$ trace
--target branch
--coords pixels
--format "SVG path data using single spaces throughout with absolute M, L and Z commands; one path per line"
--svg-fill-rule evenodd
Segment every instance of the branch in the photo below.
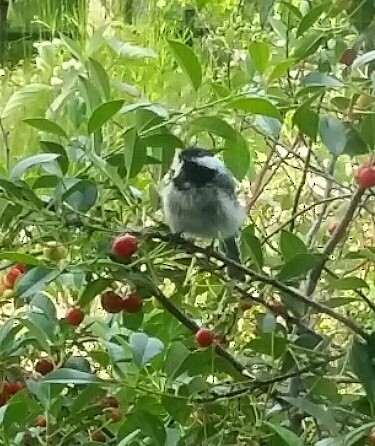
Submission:
M 325 314 L 338 321 L 366 340 L 370 337 L 364 330 L 348 318 L 339 314 L 322 304 L 314 301 L 296 289 L 287 285 L 280 281 L 270 276 L 256 272 L 226 257 L 220 253 L 209 248 L 200 247 L 188 241 L 182 239 L 174 241 L 184 247 L 188 253 L 199 253 L 205 255 L 208 259 L 213 258 L 220 261 L 226 266 L 233 266 L 239 269 L 249 276 L 254 280 L 270 285 L 282 292 L 286 293 L 321 313 Z M 171 242 L 171 235 L 158 232 L 144 232 L 128 230 L 129 232 L 154 239 L 158 239 L 167 242 Z M 340 227 L 334 235 L 340 234 Z M 344 218 L 342 225 L 345 223 L 346 219 Z M 346 232 L 344 227 L 343 232 Z M 323 263 L 322 268 L 325 267 Z M 363 192 L 359 195 L 362 196 Z
M 353 218 L 355 212 L 361 201 L 364 191 L 363 189 L 357 189 L 354 193 L 348 207 L 346 213 L 336 229 L 328 241 L 323 249 L 322 253 L 324 257 L 320 263 L 313 269 L 309 275 L 306 285 L 305 292 L 307 296 L 312 295 L 316 287 L 326 262 L 338 244 L 344 236 L 347 229 L 349 225 Z
M 226 399 L 240 397 L 249 393 L 253 391 L 258 388 L 267 387 L 276 383 L 285 381 L 291 378 L 310 372 L 323 366 L 327 365 L 327 363 L 335 361 L 343 356 L 342 354 L 333 357 L 327 358 L 323 360 L 318 362 L 314 362 L 303 368 L 272 378 L 268 380 L 254 380 L 249 383 L 244 387 L 228 392 L 224 394 L 216 394 L 209 398 L 205 398 L 194 399 L 193 401 L 197 403 L 211 403 L 217 401 L 221 399 Z

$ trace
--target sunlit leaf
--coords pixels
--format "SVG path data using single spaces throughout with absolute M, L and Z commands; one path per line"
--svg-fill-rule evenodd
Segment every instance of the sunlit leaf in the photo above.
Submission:
M 195 90 L 198 90 L 202 82 L 202 70 L 201 65 L 196 55 L 192 49 L 187 45 L 179 41 L 175 40 L 168 40 L 169 45 L 174 56 L 177 62 L 183 71 L 187 74 Z

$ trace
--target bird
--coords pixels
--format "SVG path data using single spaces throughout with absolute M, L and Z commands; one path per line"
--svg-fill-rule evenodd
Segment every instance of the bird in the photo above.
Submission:
M 240 203 L 236 195 L 236 189 L 234 177 L 221 160 L 208 150 L 197 146 L 192 146 L 180 151 L 175 158 L 169 173 L 169 178 L 162 189 L 161 195 L 165 221 L 173 235 L 181 236 L 182 234 L 196 238 L 209 239 L 218 239 L 220 249 L 227 258 L 240 264 L 240 254 L 236 239 L 239 235 L 240 229 L 246 218 L 246 210 Z M 233 265 L 228 265 L 227 271 L 230 278 L 234 280 L 244 280 L 245 277 L 243 271 Z

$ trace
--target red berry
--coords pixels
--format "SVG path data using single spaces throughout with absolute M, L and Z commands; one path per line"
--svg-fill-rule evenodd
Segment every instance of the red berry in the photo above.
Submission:
M 26 446 L 31 446 L 32 444 L 32 437 L 30 433 L 26 432 L 27 433 L 24 433 L 22 440 L 22 444 Z
M 106 410 L 106 418 L 108 421 L 117 422 L 121 420 L 122 418 L 122 413 L 121 409 L 112 407 L 111 409 Z
M 141 311 L 143 306 L 143 300 L 139 295 L 135 294 L 129 294 L 123 299 L 122 308 L 125 312 L 132 313 L 136 313 Z
M 363 189 L 370 188 L 374 186 L 375 186 L 375 166 L 366 164 L 365 164 L 361 166 L 360 166 L 355 173 L 355 179 L 359 187 Z
M 8 272 L 8 273 L 5 277 L 5 285 L 9 288 L 13 288 L 14 285 L 16 281 L 23 273 L 18 268 L 14 267 Z
M 35 371 L 43 375 L 45 375 L 49 373 L 54 369 L 54 365 L 52 361 L 48 359 L 41 359 L 36 363 L 35 367 Z
M 117 313 L 122 311 L 123 309 L 123 300 L 121 296 L 112 291 L 109 291 L 104 293 L 101 297 L 101 304 L 104 310 L 108 312 L 109 313 Z
M 275 300 L 276 301 L 273 301 L 269 302 L 268 307 L 271 311 L 277 315 L 286 316 L 288 315 L 287 308 L 283 303 Z
M 70 325 L 75 326 L 77 326 L 81 324 L 85 316 L 84 312 L 79 308 L 72 308 L 70 309 L 69 309 L 65 316 L 65 322 Z
M 348 48 L 350 49 L 346 49 L 342 55 L 341 54 L 340 62 L 348 66 L 351 66 L 353 63 L 356 57 L 356 52 L 352 49 Z
M 17 269 L 23 273 L 27 272 L 26 271 L 27 265 L 22 263 L 18 263 L 13 267 Z
M 130 258 L 137 250 L 138 246 L 138 242 L 137 238 L 129 234 L 125 234 L 125 235 L 117 237 L 113 242 L 112 247 L 112 252 L 117 259 L 122 260 L 126 260 Z
M 47 422 L 44 416 L 40 415 L 36 418 L 35 422 L 35 426 L 42 427 L 46 427 L 47 423 Z
M 4 390 L 7 394 L 12 395 L 16 394 L 18 392 L 24 388 L 23 384 L 20 382 L 15 382 L 11 383 L 8 382 L 4 383 Z
M 211 330 L 203 328 L 197 331 L 195 335 L 195 339 L 199 346 L 203 347 L 207 347 L 211 346 L 214 340 L 214 334 Z
M 103 432 L 99 431 L 93 431 L 91 434 L 91 440 L 95 441 L 96 442 L 106 442 L 106 438 Z
M 104 405 L 108 407 L 112 407 L 117 408 L 119 405 L 119 403 L 116 397 L 109 395 L 101 399 L 103 405 Z

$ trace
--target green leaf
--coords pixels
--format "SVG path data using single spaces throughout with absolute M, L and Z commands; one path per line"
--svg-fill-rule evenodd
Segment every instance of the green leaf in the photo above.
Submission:
M 347 135 L 346 128 L 344 124 L 340 119 L 335 116 L 321 116 L 319 123 L 319 134 L 323 143 L 327 148 L 332 155 L 337 156 L 341 155 L 344 151 L 347 143 Z
M 118 39 L 113 37 L 108 39 L 107 38 L 107 43 L 110 48 L 119 56 L 128 59 L 135 59 L 135 60 L 151 58 L 157 58 L 157 53 L 153 50 L 149 48 L 145 48 L 137 46 L 132 45 L 126 42 L 121 41 Z
M 76 41 L 69 37 L 61 33 L 59 35 L 61 40 L 65 45 L 66 47 L 74 57 L 81 61 L 82 58 L 82 51 L 79 45 Z
M 287 446 L 303 446 L 303 442 L 302 441 L 295 433 L 279 424 L 274 424 L 270 422 L 265 421 L 264 424 L 270 428 L 272 430 L 284 441 Z
M 278 79 L 286 74 L 291 67 L 295 64 L 295 60 L 293 59 L 286 59 L 276 64 L 270 73 L 268 77 L 268 82 L 270 83 L 275 80 Z
M 308 106 L 305 104 L 298 108 L 293 116 L 293 124 L 297 126 L 302 133 L 310 137 L 314 142 L 317 136 L 319 124 L 319 115 Z
M 54 92 L 54 88 L 49 85 L 47 85 L 36 83 L 28 84 L 14 92 L 2 110 L 1 115 L 1 119 L 7 118 L 13 114 L 13 112 L 23 109 L 26 105 L 30 105 L 36 103 L 42 99 L 44 99 L 48 93 Z
M 10 173 L 10 176 L 12 180 L 19 178 L 26 170 L 32 167 L 42 165 L 40 164 L 49 163 L 55 160 L 59 157 L 59 154 L 52 153 L 44 154 L 34 155 L 24 159 L 15 166 Z
M 80 371 L 75 369 L 63 368 L 58 369 L 54 370 L 40 380 L 40 381 L 44 383 L 55 384 L 83 384 L 104 383 L 104 381 L 92 374 Z
M 353 429 L 347 434 L 345 436 L 341 443 L 333 445 L 332 446 L 358 446 L 358 442 L 364 438 L 369 436 L 371 432 L 375 425 L 375 421 L 374 423 L 373 421 L 368 423 L 362 424 L 358 427 Z M 327 446 L 331 446 L 332 445 L 325 445 Z M 319 446 L 318 444 L 315 446 Z
M 348 290 L 356 290 L 362 288 L 369 288 L 369 286 L 366 281 L 360 278 L 356 277 L 346 277 L 332 281 L 329 286 L 331 289 Z
M 165 428 L 163 422 L 159 418 L 152 414 L 148 412 L 142 410 L 138 410 L 127 414 L 127 423 L 129 423 L 129 428 L 131 432 L 135 431 L 134 427 L 141 428 L 142 434 L 151 438 L 155 446 L 165 446 L 166 437 L 166 433 Z
M 269 47 L 266 43 L 262 42 L 252 42 L 249 48 L 249 52 L 251 56 L 251 60 L 254 66 L 259 73 L 264 73 L 268 65 L 269 58 L 270 54 Z
M 343 83 L 338 79 L 332 76 L 330 76 L 324 73 L 316 72 L 312 72 L 303 77 L 301 81 L 301 85 L 306 86 L 313 86 L 320 87 L 333 88 L 342 87 Z
M 166 354 L 164 365 L 164 370 L 169 379 L 172 380 L 179 376 L 179 370 L 186 359 L 189 356 L 190 352 L 181 342 L 176 342 L 171 345 Z
M 191 122 L 191 125 L 207 131 L 221 137 L 231 139 L 237 139 L 238 135 L 238 132 L 224 120 L 218 117 L 212 116 L 207 116 L 203 117 L 199 117 L 195 119 Z
M 88 124 L 88 133 L 91 134 L 98 130 L 114 116 L 118 112 L 119 112 L 124 103 L 124 99 L 120 99 L 116 100 L 112 100 L 102 104 L 95 108 L 89 119 Z
M 42 140 L 40 143 L 41 149 L 46 153 L 55 153 L 59 155 L 58 159 L 57 157 L 57 162 L 60 167 L 61 171 L 64 175 L 67 173 L 69 165 L 69 159 L 67 154 L 66 151 L 63 146 L 55 142 Z
M 183 148 L 184 146 L 183 142 L 179 138 L 174 135 L 167 133 L 162 133 L 160 134 L 154 134 L 150 136 L 142 138 L 143 143 L 147 147 L 159 147 L 164 149 L 168 149 Z
M 93 299 L 107 288 L 111 283 L 111 279 L 100 278 L 88 283 L 79 298 L 77 302 L 80 307 L 85 307 L 89 305 Z
M 74 185 L 68 188 L 66 192 L 62 195 L 64 200 L 74 209 L 81 212 L 85 213 L 94 206 L 98 197 L 98 188 L 96 183 L 92 180 L 77 180 Z
M 330 408 L 328 409 L 321 405 L 315 404 L 303 397 L 293 398 L 285 397 L 284 399 L 294 406 L 305 412 L 317 420 L 317 422 L 329 432 L 338 435 L 339 431 L 336 422 Z
M 162 395 L 161 400 L 164 407 L 174 420 L 183 425 L 184 425 L 187 419 L 190 415 L 192 410 L 192 406 L 189 406 L 186 399 L 171 395 Z
M 124 150 L 125 164 L 127 171 L 128 178 L 133 178 L 141 171 L 143 167 L 147 162 L 147 152 L 146 147 L 143 140 L 139 136 L 134 128 L 127 130 L 124 136 Z
M 23 122 L 39 130 L 44 132 L 53 134 L 67 139 L 68 137 L 65 131 L 56 123 L 45 118 L 30 118 L 28 119 L 24 119 Z
M 149 337 L 143 333 L 133 333 L 129 338 L 130 345 L 134 356 L 134 360 L 138 367 L 143 367 L 147 363 L 151 361 L 154 357 L 158 355 L 163 351 L 164 347 L 163 343 L 157 338 Z
M 262 333 L 269 334 L 267 333 L 272 333 L 276 330 L 277 324 L 276 319 L 274 315 L 270 313 L 266 313 L 263 318 L 262 316 L 261 323 L 261 329 Z
M 45 352 L 50 353 L 51 349 L 51 346 L 48 340 L 48 338 L 47 334 L 40 326 L 36 324 L 31 320 L 24 318 L 22 320 L 21 318 L 22 325 L 26 327 L 28 329 L 29 335 L 32 338 L 36 339 L 42 350 L 47 351 Z
M 262 246 L 260 240 L 255 236 L 254 231 L 254 227 L 248 226 L 242 231 L 241 238 L 242 245 L 245 252 L 245 256 L 251 258 L 256 265 L 259 271 L 261 270 L 264 264 L 263 254 L 262 250 Z
M 262 0 L 259 7 L 260 19 L 261 17 L 261 23 L 262 27 L 264 27 L 273 8 L 275 1 L 276 0 Z
M 284 353 L 287 347 L 287 341 L 283 338 L 272 333 L 262 333 L 262 335 L 250 341 L 246 346 L 256 353 L 267 355 L 275 359 L 281 357 Z
M 250 166 L 251 160 L 250 152 L 245 139 L 241 136 L 236 140 L 226 140 L 225 145 L 225 150 L 223 154 L 223 158 L 225 163 L 228 168 L 239 181 L 244 178 Z
M 297 30 L 297 37 L 298 37 L 304 33 L 316 22 L 323 12 L 324 12 L 329 9 L 329 5 L 326 1 L 316 7 L 311 9 L 303 18 L 300 23 Z
M 15 293 L 21 298 L 26 299 L 32 296 L 36 293 L 44 290 L 47 285 L 55 279 L 60 273 L 58 270 L 47 268 L 43 266 L 37 266 L 24 274 L 20 278 L 16 283 L 15 289 Z
M 368 345 L 363 344 L 357 341 L 354 341 L 350 354 L 350 361 L 353 371 L 360 381 L 361 382 L 366 393 L 367 398 L 372 408 L 372 411 L 374 411 L 375 405 L 375 370 L 374 365 L 369 354 L 369 349 Z
M 375 60 L 375 50 L 371 50 L 371 51 L 365 53 L 357 57 L 354 61 L 352 65 L 352 67 L 353 69 L 358 68 L 371 62 Z
M 297 255 L 307 253 L 307 248 L 304 242 L 296 235 L 289 231 L 283 230 L 280 237 L 280 249 L 282 253 L 284 260 L 288 261 L 292 259 Z
M 168 40 L 169 45 L 173 55 L 181 69 L 184 71 L 189 78 L 195 90 L 198 90 L 201 85 L 202 81 L 202 69 L 199 61 L 196 55 L 192 49 L 187 45 L 179 41 L 175 40 Z
M 267 116 L 258 115 L 255 119 L 254 124 L 254 128 L 260 133 L 265 136 L 274 139 L 272 140 L 277 140 L 282 129 L 282 125 L 280 121 L 274 118 L 267 117 Z
M 1 252 L 0 255 L 0 260 L 8 260 L 14 263 L 23 263 L 27 265 L 40 265 L 44 263 L 41 260 L 36 258 L 32 255 L 18 252 Z
M 228 108 L 232 108 L 242 110 L 249 113 L 272 117 L 281 121 L 282 121 L 282 117 L 277 109 L 271 102 L 266 99 L 260 98 L 244 98 L 233 100 L 227 104 Z
M 317 266 L 321 263 L 322 259 L 321 255 L 311 254 L 306 254 L 299 254 L 295 256 L 283 266 L 278 276 L 279 280 L 289 280 L 293 278 L 302 277 L 306 275 L 309 271 Z
M 293 57 L 297 59 L 297 60 L 301 60 L 306 58 L 310 55 L 314 53 L 327 39 L 329 35 L 322 34 L 321 30 L 312 30 L 311 32 L 302 37 L 297 40 L 296 45 L 294 49 Z
M 96 86 L 96 87 L 100 89 L 102 93 L 102 97 L 107 101 L 110 97 L 110 83 L 108 74 L 104 67 L 96 60 L 91 57 L 87 63 L 89 71 L 90 78 Z

